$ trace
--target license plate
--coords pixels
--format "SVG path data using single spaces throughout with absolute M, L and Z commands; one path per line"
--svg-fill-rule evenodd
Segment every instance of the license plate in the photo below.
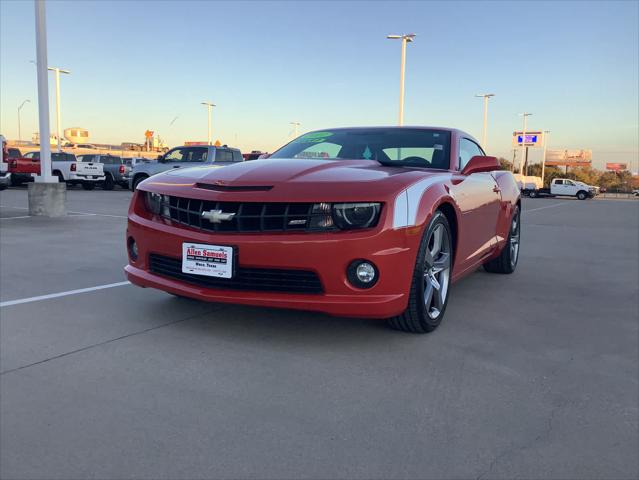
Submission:
M 182 254 L 182 272 L 184 273 L 223 278 L 232 278 L 233 274 L 233 247 L 192 243 L 183 243 Z

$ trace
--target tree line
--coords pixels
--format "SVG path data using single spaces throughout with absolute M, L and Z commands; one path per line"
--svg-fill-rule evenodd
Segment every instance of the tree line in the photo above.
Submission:
M 617 172 L 613 171 L 603 171 L 588 167 L 569 167 L 567 174 L 564 167 L 546 166 L 544 173 L 544 186 L 548 187 L 554 178 L 568 178 L 591 185 L 598 186 L 609 191 L 630 192 L 631 190 L 639 188 L 639 176 L 633 176 L 630 171 L 626 170 Z M 530 176 L 541 176 L 541 164 L 532 164 L 528 166 L 527 173 Z M 512 166 L 512 162 L 504 158 L 499 158 L 500 163 L 503 170 L 511 170 Z M 519 173 L 517 168 L 514 173 Z

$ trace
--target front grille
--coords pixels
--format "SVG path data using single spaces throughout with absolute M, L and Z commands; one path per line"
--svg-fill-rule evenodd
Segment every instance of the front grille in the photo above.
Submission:
M 170 257 L 157 254 L 150 254 L 149 259 L 150 271 L 159 275 L 204 287 L 237 290 L 245 290 L 290 293 L 321 294 L 323 290 L 321 283 L 317 274 L 311 271 L 255 268 L 246 268 L 240 267 L 236 268 L 234 276 L 230 279 L 204 276 L 185 273 L 182 272 L 182 259 Z
M 251 232 L 325 231 L 334 229 L 329 204 L 299 203 L 226 202 L 219 202 L 162 195 L 161 217 L 195 228 L 209 231 L 226 233 Z M 202 217 L 202 212 L 209 212 L 213 210 L 228 214 L 233 214 L 232 218 L 215 222 Z

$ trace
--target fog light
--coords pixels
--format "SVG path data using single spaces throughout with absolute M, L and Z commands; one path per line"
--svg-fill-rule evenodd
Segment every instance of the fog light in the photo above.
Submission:
M 128 248 L 128 252 L 131 259 L 131 260 L 136 261 L 138 258 L 138 248 L 137 244 L 133 238 L 134 237 L 129 237 L 127 241 Z
M 354 286 L 360 288 L 370 288 L 376 284 L 379 276 L 378 271 L 374 264 L 372 262 L 365 260 L 355 260 L 349 266 L 347 272 L 347 276 L 350 283 Z

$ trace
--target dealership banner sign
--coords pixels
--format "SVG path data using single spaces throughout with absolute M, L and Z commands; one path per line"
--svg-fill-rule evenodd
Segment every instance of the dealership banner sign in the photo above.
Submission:
M 590 166 L 592 161 L 592 150 L 569 150 L 548 150 L 546 153 L 546 165 L 553 166 Z
M 625 163 L 606 163 L 606 170 L 608 170 L 618 172 L 627 170 L 627 164 Z

